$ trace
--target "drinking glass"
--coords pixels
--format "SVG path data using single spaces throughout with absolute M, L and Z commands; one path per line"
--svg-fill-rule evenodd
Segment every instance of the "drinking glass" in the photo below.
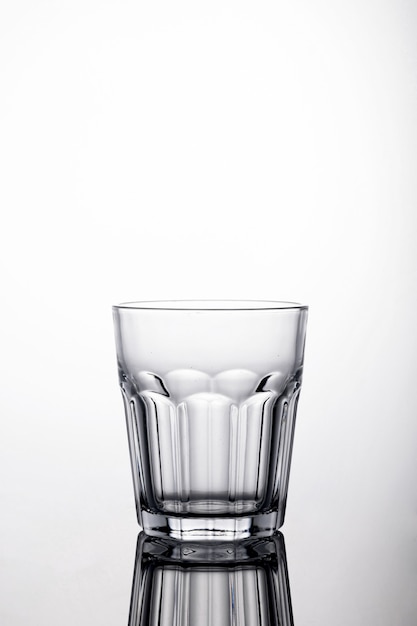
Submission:
M 120 384 L 124 402 L 137 512 L 139 524 L 150 535 L 192 540 L 219 539 L 229 540 L 271 535 L 284 521 L 295 420 L 301 385 L 307 313 L 307 307 L 296 303 L 267 301 L 162 301 L 125 303 L 113 307 Z

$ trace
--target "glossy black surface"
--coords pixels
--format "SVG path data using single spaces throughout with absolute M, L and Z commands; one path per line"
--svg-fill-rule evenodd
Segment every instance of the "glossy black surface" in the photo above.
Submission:
M 417 615 L 417 526 L 415 513 L 400 507 L 397 497 L 397 514 L 378 523 L 363 514 L 357 524 L 343 523 L 340 509 L 326 519 L 311 520 L 310 527 L 290 514 L 285 534 L 286 556 L 280 539 L 276 544 L 278 557 L 263 558 L 259 552 L 268 542 L 237 549 L 226 557 L 217 548 L 209 555 L 181 550 L 176 544 L 155 540 L 147 542 L 140 536 L 137 550 L 137 528 L 127 506 L 125 519 L 115 513 L 105 525 L 94 514 L 94 502 L 86 503 L 83 514 L 70 516 L 66 521 L 51 510 L 44 509 L 41 522 L 39 512 L 34 514 L 32 526 L 24 519 L 16 519 L 6 508 L 0 524 L 2 529 L 0 622 L 6 626 L 51 626 L 58 623 L 62 626 L 126 626 L 163 625 L 173 617 L 168 611 L 160 622 L 145 620 L 152 613 L 148 605 L 165 569 L 170 572 L 164 592 L 172 594 L 175 574 L 178 579 L 196 581 L 193 598 L 206 594 L 208 580 L 218 579 L 219 589 L 224 591 L 226 578 L 239 582 L 239 571 L 247 570 L 245 599 L 257 597 L 253 583 L 258 579 L 264 586 L 262 621 L 244 621 L 250 613 L 233 613 L 224 592 L 222 596 L 224 611 L 223 622 L 219 620 L 220 605 L 215 605 L 216 626 L 223 623 L 240 625 L 270 624 L 305 626 L 415 626 Z M 182 593 L 182 605 L 177 594 L 175 626 L 184 625 L 190 596 Z M 190 621 L 190 626 L 211 625 L 209 614 L 199 602 L 199 621 Z M 292 607 L 293 623 L 281 606 L 287 595 Z M 285 584 L 277 585 L 277 564 L 281 563 L 281 579 Z M 243 588 L 238 583 L 233 597 L 238 600 Z M 217 564 L 209 565 L 214 556 Z

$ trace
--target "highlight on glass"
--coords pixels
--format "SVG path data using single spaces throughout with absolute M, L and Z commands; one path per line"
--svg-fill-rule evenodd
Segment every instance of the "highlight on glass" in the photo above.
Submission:
M 148 535 L 190 540 L 229 540 L 269 536 L 284 523 L 297 405 L 301 388 L 307 313 L 307 307 L 298 303 L 267 301 L 157 301 L 124 303 L 113 307 L 120 386 L 123 395 L 138 521 Z

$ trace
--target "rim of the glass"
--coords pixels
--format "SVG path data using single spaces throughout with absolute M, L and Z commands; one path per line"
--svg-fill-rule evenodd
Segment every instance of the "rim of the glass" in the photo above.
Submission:
M 273 310 L 308 310 L 308 306 L 300 303 L 289 301 L 256 300 L 216 299 L 206 299 L 180 300 L 160 300 L 124 302 L 113 306 L 114 310 L 126 309 L 135 310 L 181 311 L 248 311 Z

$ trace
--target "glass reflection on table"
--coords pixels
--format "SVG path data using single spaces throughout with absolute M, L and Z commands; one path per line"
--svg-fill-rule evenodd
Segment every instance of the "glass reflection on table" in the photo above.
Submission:
M 177 542 L 170 539 L 153 538 L 140 532 L 138 538 L 128 626 L 293 626 L 284 538 L 280 532 L 268 538 L 249 539 L 239 542 Z

